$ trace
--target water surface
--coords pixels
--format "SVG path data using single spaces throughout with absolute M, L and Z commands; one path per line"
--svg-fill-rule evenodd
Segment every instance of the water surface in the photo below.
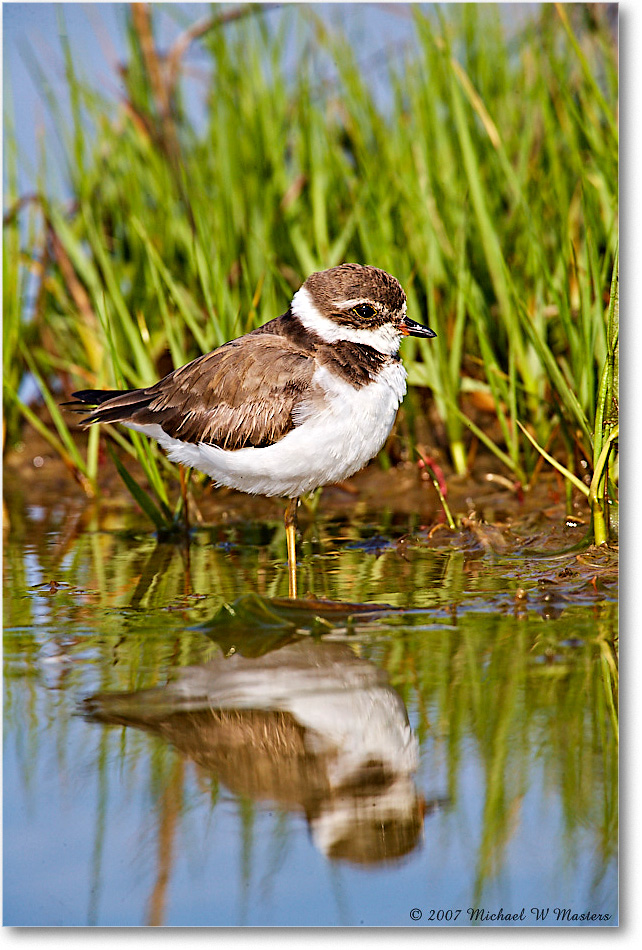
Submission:
M 503 527 L 472 520 L 453 537 L 424 513 L 331 511 L 301 514 L 299 585 L 309 602 L 288 604 L 283 529 L 279 517 L 201 525 L 190 540 L 159 543 L 138 515 L 117 504 L 91 508 L 72 493 L 36 505 L 18 492 L 9 497 L 9 531 L 5 538 L 4 727 L 4 923 L 8 925 L 342 925 L 355 926 L 614 925 L 617 921 L 617 596 L 613 558 L 606 552 L 578 551 L 552 556 L 580 540 L 586 528 L 551 512 Z

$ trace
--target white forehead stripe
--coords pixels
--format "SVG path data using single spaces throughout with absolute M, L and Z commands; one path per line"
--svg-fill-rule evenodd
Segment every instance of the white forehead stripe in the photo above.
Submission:
M 369 304 L 374 307 L 376 307 L 375 303 L 366 298 L 360 297 L 362 298 L 354 298 L 349 300 L 337 301 L 333 301 L 338 310 L 347 310 L 364 303 Z
M 319 312 L 306 288 L 302 286 L 295 294 L 292 299 L 291 310 L 298 318 L 306 329 L 317 334 L 327 343 L 332 343 L 340 341 L 347 341 L 369 346 L 383 354 L 390 355 L 397 355 L 402 334 L 398 328 L 391 322 L 374 329 L 370 329 L 341 325 L 326 317 Z

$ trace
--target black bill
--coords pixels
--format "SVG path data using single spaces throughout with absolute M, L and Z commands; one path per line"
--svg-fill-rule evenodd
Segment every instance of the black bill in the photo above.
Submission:
M 404 335 L 408 335 L 425 338 L 433 338 L 437 335 L 434 330 L 405 316 L 401 323 L 401 330 Z

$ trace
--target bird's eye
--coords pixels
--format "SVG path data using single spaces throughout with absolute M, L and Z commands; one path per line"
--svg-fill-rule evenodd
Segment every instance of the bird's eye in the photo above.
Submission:
M 356 314 L 362 318 L 369 318 L 375 315 L 376 311 L 375 308 L 368 304 L 361 304 L 354 307 L 353 310 Z

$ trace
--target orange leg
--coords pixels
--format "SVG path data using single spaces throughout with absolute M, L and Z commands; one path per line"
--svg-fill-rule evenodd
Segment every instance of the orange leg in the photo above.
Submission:
M 179 463 L 179 472 L 181 493 L 183 504 L 183 515 L 186 534 L 189 534 L 190 527 L 189 518 L 188 497 L 187 493 L 190 474 L 190 469 L 185 467 Z
M 289 598 L 296 599 L 297 595 L 296 562 L 296 535 L 297 519 L 296 515 L 299 499 L 295 497 L 289 500 L 285 513 L 285 522 L 288 560 L 289 592 Z

